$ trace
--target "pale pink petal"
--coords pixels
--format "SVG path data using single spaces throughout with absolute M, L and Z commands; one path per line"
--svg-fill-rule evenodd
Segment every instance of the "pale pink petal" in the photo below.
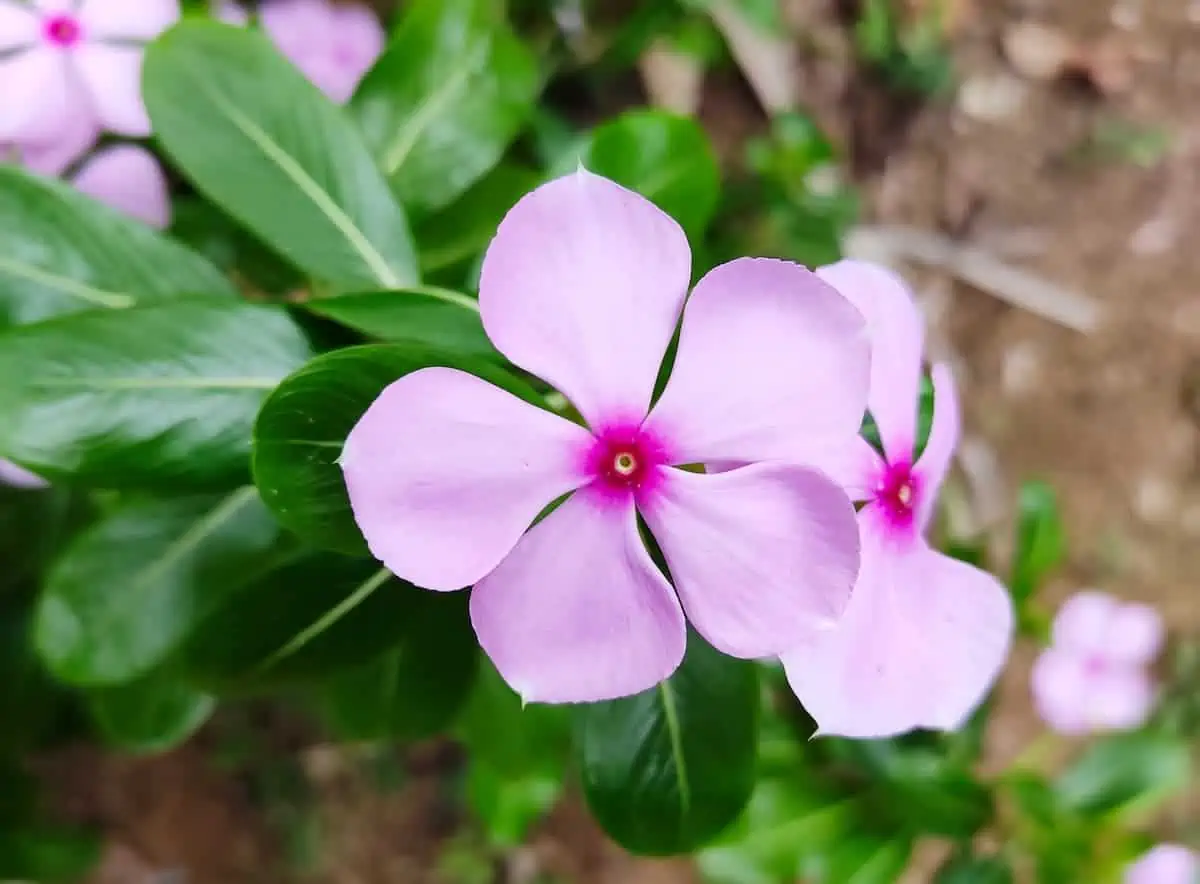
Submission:
M 55 177 L 62 175 L 66 169 L 88 152 L 95 143 L 100 133 L 99 124 L 90 112 L 79 112 L 71 115 L 56 137 L 40 142 L 24 142 L 20 148 L 21 163 L 24 167 L 35 173 Z
M 801 265 L 774 259 L 742 258 L 715 268 L 698 283 L 685 309 L 677 355 L 669 381 L 648 422 L 670 443 L 679 463 L 778 459 L 824 467 L 821 455 L 841 455 L 858 433 L 865 412 L 870 356 L 862 317 L 847 300 Z
M 471 618 L 481 644 L 505 680 L 527 702 L 592 702 L 640 693 L 671 675 L 683 657 L 687 634 L 681 608 L 668 583 L 652 562 L 639 537 L 632 498 L 619 503 L 594 497 L 586 488 L 573 495 L 527 533 L 499 566 L 476 585 L 471 596 Z
M 1200 879 L 1200 855 L 1184 846 L 1176 844 L 1160 844 L 1153 848 L 1128 867 L 1124 876 L 1124 884 L 1196 884 Z
M 331 21 L 331 10 L 329 0 L 267 0 L 259 9 L 259 19 L 265 32 L 282 53 L 293 61 L 320 47 L 329 37 L 328 31 Z
M 112 46 L 99 43 L 85 43 L 72 54 L 76 68 L 87 89 L 101 123 L 108 129 L 121 134 L 137 137 L 148 136 L 151 132 L 151 126 L 141 95 L 141 75 L 143 52 L 140 48 L 128 46 Z
M 930 432 L 926 446 L 915 468 L 922 480 L 922 490 L 917 517 L 921 530 L 928 524 L 935 510 L 938 491 L 949 469 L 961 432 L 961 416 L 953 377 L 948 365 L 933 366 L 931 378 L 934 392 L 934 407 Z
M 1069 735 L 1079 735 L 1089 732 L 1092 728 L 1088 712 L 1091 684 L 1085 662 L 1071 651 L 1050 648 L 1042 652 L 1035 662 L 1031 676 L 1031 689 L 1034 705 L 1043 721 L 1054 731 Z
M 25 6 L 12 0 L 0 0 L 0 52 L 7 52 L 31 45 L 38 41 L 41 35 L 41 20 Z
M 167 183 L 164 173 L 154 155 L 142 148 L 130 145 L 117 145 L 100 151 L 83 166 L 72 182 L 77 189 L 158 229 L 168 227 L 170 220 L 170 204 Z
M 623 420 L 641 421 L 648 408 L 657 373 L 674 330 L 690 279 L 691 257 L 686 237 L 677 223 L 643 197 L 583 169 L 543 185 L 521 199 L 503 220 L 482 261 L 479 301 L 483 323 L 492 343 L 511 361 L 558 388 L 592 425 Z
M 333 102 L 343 104 L 350 99 L 362 76 L 365 72 L 365 67 L 360 69 L 351 69 L 329 56 L 322 54 L 317 54 L 303 60 L 292 60 L 309 81 L 324 93 Z
M 812 628 L 830 623 L 844 612 L 859 568 L 859 539 L 853 506 L 840 488 L 816 470 L 775 464 L 757 464 L 717 474 L 700 474 L 669 468 L 664 468 L 661 483 L 642 505 L 642 513 L 663 553 L 684 608 L 692 624 L 715 648 L 737 658 L 774 657 L 798 644 Z
M 38 489 L 48 487 L 48 483 L 40 477 L 7 460 L 0 459 L 0 483 L 23 489 Z
M 1052 642 L 1054 646 L 1080 654 L 1094 654 L 1107 659 L 1112 626 L 1119 604 L 1113 597 L 1094 591 L 1082 591 L 1072 596 L 1059 608 L 1052 626 Z
M 52 49 L 38 47 L 19 51 L 0 59 L 0 141 L 31 141 L 44 142 L 52 140 L 69 124 L 70 115 L 79 110 L 77 91 L 73 85 L 64 55 Z
M 1141 727 L 1149 717 L 1154 708 L 1156 697 L 1155 683 L 1147 672 L 1137 667 L 1117 667 L 1093 676 L 1087 696 L 1086 714 L 1090 725 L 1095 731 L 1126 731 Z
M 79 6 L 78 16 L 84 27 L 86 39 L 110 39 L 151 41 L 173 24 L 179 20 L 181 12 L 179 0 L 82 0 Z
M 865 527 L 862 570 L 845 616 L 832 631 L 814 634 L 782 658 L 791 685 L 823 734 L 859 738 L 889 737 L 918 728 L 953 730 L 963 725 L 987 694 L 1007 659 L 1015 623 L 1007 590 L 989 574 L 923 546 L 897 554 Z
M 582 454 L 592 439 L 585 429 L 540 409 L 469 374 L 446 368 L 427 368 L 406 375 L 384 389 L 349 434 L 340 459 L 355 517 L 373 554 L 398 576 L 429 589 L 454 590 L 473 583 L 493 569 L 509 552 L 544 507 L 582 482 Z
M 924 334 L 923 319 L 906 284 L 892 272 L 882 267 L 864 262 L 846 260 L 817 269 L 817 274 L 851 301 L 865 317 L 872 346 L 870 391 L 868 406 L 879 428 L 882 441 L 890 462 L 911 460 L 916 437 L 916 419 L 919 397 Z
M 1150 665 L 1160 652 L 1165 640 L 1165 631 L 1163 621 L 1157 610 L 1150 606 L 1136 603 L 1127 603 L 1118 606 L 1109 625 L 1108 650 L 1108 659 L 1134 665 Z
M 213 16 L 218 20 L 224 23 L 236 26 L 246 26 L 249 22 L 249 14 L 243 5 L 232 0 L 220 0 L 211 6 Z

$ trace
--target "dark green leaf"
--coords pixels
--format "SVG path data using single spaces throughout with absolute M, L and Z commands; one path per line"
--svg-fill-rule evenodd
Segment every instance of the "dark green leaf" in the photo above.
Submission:
M 141 486 L 203 489 L 232 487 L 248 479 L 251 428 L 256 412 L 269 390 L 310 356 L 306 339 L 284 308 L 229 300 L 192 299 L 116 311 L 89 311 L 8 330 L 0 338 L 0 453 L 50 479 L 71 479 L 106 487 Z
M 19 882 L 26 881 L 41 884 L 68 884 L 79 881 L 99 860 L 102 842 L 96 835 L 82 831 L 41 827 L 21 827 L 0 830 L 0 880 Z
M 1007 861 L 999 857 L 989 857 L 981 858 L 967 855 L 952 857 L 938 872 L 932 884 L 1012 884 L 1014 879 L 1012 870 Z
M 384 172 L 404 204 L 422 212 L 446 206 L 497 163 L 533 108 L 541 83 L 534 56 L 514 35 L 504 21 L 501 3 L 491 0 L 415 0 L 386 51 L 360 85 L 351 105 Z
M 156 753 L 168 750 L 188 739 L 209 717 L 215 707 L 215 699 L 175 680 L 168 675 L 156 673 L 148 678 L 117 687 L 100 689 L 90 693 L 87 701 L 90 712 L 101 734 L 107 743 L 126 752 L 143 753 Z
M 239 277 L 255 289 L 282 296 L 305 286 L 305 277 L 211 202 L 198 195 L 176 197 L 172 209 L 171 234 L 207 258 L 227 273 Z
M 583 162 L 590 171 L 605 176 L 641 193 L 677 220 L 692 239 L 700 239 L 716 211 L 720 190 L 720 173 L 715 154 L 703 130 L 695 120 L 656 110 L 637 110 L 629 112 L 595 129 Z
M 318 357 L 286 380 L 264 404 L 254 429 L 254 475 L 261 494 L 282 523 L 314 546 L 356 554 L 367 554 L 366 546 L 354 520 L 338 460 L 346 436 L 381 391 L 399 377 L 417 369 L 443 364 L 465 369 L 528 399 L 536 401 L 536 394 L 501 369 L 463 359 L 438 350 L 405 346 L 380 345 L 349 348 Z
M 1192 769 L 1188 744 L 1179 738 L 1154 732 L 1136 732 L 1108 737 L 1093 744 L 1057 781 L 1057 792 L 1064 805 L 1078 812 L 1092 816 L 1129 815 L 1149 811 L 1188 787 Z
M 335 676 L 320 688 L 318 700 L 325 721 L 335 735 L 344 740 L 415 739 L 432 736 L 448 727 L 468 699 L 477 669 L 479 649 L 467 612 L 468 593 L 424 593 L 414 600 L 407 633 L 400 643 L 366 665 Z
M 10 592 L 30 590 L 48 563 L 72 534 L 90 518 L 92 508 L 84 495 L 62 487 L 22 489 L 0 484 L 0 560 L 4 565 L 0 572 L 0 596 Z
M 1010 584 L 1015 603 L 1020 605 L 1032 596 L 1048 575 L 1063 561 L 1065 554 L 1064 530 L 1053 489 L 1043 482 L 1028 482 L 1021 487 L 1018 502 L 1017 538 Z
M 344 287 L 399 288 L 419 280 L 408 224 L 358 133 L 342 113 L 275 50 L 264 35 L 209 22 L 186 22 L 175 27 L 147 49 L 144 66 L 144 95 L 157 137 L 171 158 L 199 189 L 269 245 L 313 277 Z
M 208 262 L 150 228 L 88 198 L 59 182 L 29 175 L 11 166 L 0 165 L 0 241 L 4 244 L 0 262 L 0 327 L 37 321 L 58 315 L 99 308 L 118 309 L 170 299 L 187 293 L 229 297 L 237 293 L 226 279 Z
M 0 606 L 0 723 L 0 754 L 17 753 L 39 747 L 61 709 L 64 698 L 37 657 L 32 644 L 31 627 L 32 616 L 27 604 L 7 598 Z
M 580 711 L 576 743 L 585 795 L 596 818 L 611 837 L 634 853 L 665 855 L 689 852 L 713 839 L 740 814 L 750 798 L 754 785 L 759 708 L 758 673 L 753 663 L 723 656 L 692 632 L 684 662 L 670 679 L 637 696 L 585 706 Z
M 311 301 L 305 304 L 307 309 L 368 335 L 389 342 L 433 349 L 460 356 L 496 360 L 502 359 L 485 334 L 474 299 L 459 293 L 440 289 L 422 288 L 404 291 L 359 293 Z
M 68 549 L 49 575 L 36 615 L 35 638 L 39 652 L 53 672 L 63 680 L 84 685 L 113 685 L 134 681 L 167 658 L 239 583 L 269 562 L 279 539 L 278 527 L 251 487 L 223 496 L 200 496 L 137 502 L 119 508 L 82 534 Z
M 180 655 L 180 668 L 189 679 L 213 691 L 250 692 L 279 685 L 323 678 L 337 671 L 366 664 L 399 643 L 410 631 L 427 593 L 393 577 L 375 562 L 319 553 L 300 555 L 246 584 L 193 634 Z
M 823 884 L 895 884 L 907 866 L 911 855 L 912 843 L 905 839 L 885 840 L 860 834 L 841 841 L 828 856 L 812 863 L 801 871 L 800 880 L 805 880 L 806 872 Z

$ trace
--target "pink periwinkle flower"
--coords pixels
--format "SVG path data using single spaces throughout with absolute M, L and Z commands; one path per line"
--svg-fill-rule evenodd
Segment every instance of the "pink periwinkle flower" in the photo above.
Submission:
M 18 466 L 10 461 L 0 459 L 0 483 L 22 489 L 39 489 L 48 487 L 48 483 L 40 477 Z
M 280 51 L 315 85 L 337 103 L 344 103 L 351 97 L 358 84 L 382 52 L 386 42 L 384 30 L 376 15 L 366 5 L 328 0 L 266 0 L 259 9 L 259 17 L 264 31 Z M 221 20 L 234 25 L 244 25 L 249 21 L 245 9 L 235 2 L 223 0 L 215 6 L 215 15 Z
M 669 216 L 635 193 L 581 169 L 537 188 L 508 212 L 484 257 L 479 299 L 483 324 L 492 342 L 509 360 L 562 391 L 586 421 L 586 427 L 552 414 L 465 372 L 439 367 L 415 371 L 388 386 L 350 432 L 340 458 L 355 517 L 373 552 L 394 573 L 426 588 L 447 591 L 474 584 L 469 610 L 479 641 L 505 679 L 528 702 L 585 702 L 639 693 L 673 673 L 684 655 L 686 618 L 717 649 L 741 659 L 777 656 L 814 627 L 835 622 L 846 606 L 858 568 L 858 542 L 853 505 L 834 481 L 805 464 L 853 443 L 866 405 L 869 353 L 863 320 L 851 304 L 809 271 L 791 262 L 745 258 L 719 266 L 700 280 L 687 300 L 692 261 L 685 233 Z M 657 374 L 682 312 L 681 334 L 673 370 L 660 399 L 650 407 Z M 663 553 L 675 588 L 655 566 L 639 533 L 639 513 Z M 744 465 L 708 475 L 678 467 L 718 461 Z M 565 496 L 559 506 L 532 525 L 549 504 Z
M 151 127 L 141 96 L 141 72 L 144 46 L 180 17 L 179 0 L 33 0 L 29 3 L 13 0 L 0 0 L 0 127 L 0 141 L 24 143 L 52 140 L 76 116 L 94 120 L 100 127 L 133 137 L 150 135 Z
M 872 347 L 869 404 L 884 446 L 882 456 L 860 437 L 840 452 L 840 460 L 823 465 L 842 480 L 853 499 L 864 502 L 859 514 L 862 550 L 861 572 L 844 617 L 834 630 L 812 633 L 781 657 L 790 683 L 823 734 L 860 738 L 887 737 L 919 728 L 950 730 L 961 726 L 985 696 L 1007 659 L 1014 629 L 1014 616 L 1008 591 L 991 575 L 935 551 L 923 537 L 960 433 L 958 406 L 951 371 L 941 364 L 932 370 L 936 406 L 927 445 L 919 459 L 914 459 L 924 334 L 921 315 L 904 283 L 888 271 L 869 264 L 845 261 L 818 270 L 818 275 L 854 303 L 867 319 Z
M 1160 615 L 1150 606 L 1124 602 L 1098 591 L 1083 591 L 1071 597 L 1059 610 L 1053 623 L 1050 647 L 1040 655 L 1033 668 L 1031 686 L 1035 704 L 1044 722 L 1055 731 L 1069 735 L 1129 730 L 1144 724 L 1154 706 L 1156 690 L 1150 667 L 1164 643 L 1164 629 Z
M 1193 851 L 1181 845 L 1173 844 L 1162 844 L 1153 848 L 1128 867 L 1124 877 L 1124 884 L 1200 884 L 1200 857 Z

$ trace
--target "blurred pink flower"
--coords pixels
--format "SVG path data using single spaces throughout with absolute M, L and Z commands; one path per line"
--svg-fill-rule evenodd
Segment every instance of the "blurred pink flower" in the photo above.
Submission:
M 382 26 L 373 11 L 363 4 L 339 2 L 331 0 L 266 0 L 259 9 L 259 18 L 264 30 L 275 45 L 310 81 L 337 103 L 347 102 L 360 81 L 382 52 L 386 41 Z M 250 19 L 244 7 L 231 0 L 220 0 L 213 9 L 216 17 L 230 24 L 245 25 Z
M 98 127 L 133 136 L 148 136 L 151 128 L 141 96 L 140 78 L 144 45 L 180 18 L 179 0 L 33 0 L 28 4 L 14 0 L 0 0 L 0 111 L 0 142 L 47 143 L 78 117 L 93 120 Z
M 479 303 L 490 341 L 513 363 L 549 382 L 571 401 L 588 426 L 554 415 L 470 374 L 447 368 L 423 368 L 386 387 L 349 434 L 340 458 L 355 517 L 374 555 L 398 576 L 437 591 L 473 585 L 470 613 L 479 641 L 506 680 L 528 702 L 584 702 L 636 694 L 674 672 L 685 649 L 685 617 L 719 651 L 745 659 L 777 656 L 813 627 L 834 622 L 844 609 L 859 566 L 854 509 L 843 491 L 819 471 L 801 466 L 811 454 L 853 444 L 865 408 L 869 362 L 862 318 L 847 301 L 805 268 L 782 260 L 741 259 L 719 266 L 698 282 L 684 308 L 693 264 L 686 237 L 676 222 L 643 197 L 581 169 L 528 193 L 505 217 L 482 262 Z M 682 311 L 678 354 L 663 394 L 650 408 L 657 375 Z M 639 535 L 638 513 L 661 548 L 675 589 L 655 566 Z M 711 475 L 674 467 L 715 461 L 749 464 Z M 549 503 L 566 499 L 530 528 Z
M 986 695 L 1007 659 L 1014 629 L 1012 605 L 1006 589 L 991 575 L 933 550 L 923 537 L 960 433 L 958 406 L 950 370 L 941 364 L 932 369 L 935 403 L 932 428 L 922 456 L 914 462 L 924 332 L 922 318 L 904 282 L 880 267 L 845 260 L 819 270 L 818 275 L 849 299 L 865 315 L 873 347 L 868 407 L 877 424 L 884 449 L 882 457 L 860 436 L 815 462 L 844 484 L 853 499 L 866 502 L 859 513 L 862 548 L 862 569 L 844 618 L 832 631 L 813 633 L 782 657 L 789 682 L 823 734 L 860 738 L 886 737 L 918 728 L 950 730 L 961 726 Z
M 1043 720 L 1055 731 L 1070 735 L 1134 729 L 1144 723 L 1154 706 L 1156 690 L 1149 668 L 1160 650 L 1165 635 L 1161 618 L 1153 608 L 1142 604 L 1124 603 L 1100 592 L 1086 591 L 1074 595 L 1060 609 L 1053 623 L 1051 645 L 1036 661 L 1032 675 L 1033 699 Z
M 38 476 L 4 459 L 0 459 L 0 483 L 23 489 L 38 489 L 48 487 L 48 483 Z
M 1147 852 L 1126 870 L 1123 884 L 1197 884 L 1200 880 L 1200 856 L 1183 846 L 1172 844 L 1161 844 Z

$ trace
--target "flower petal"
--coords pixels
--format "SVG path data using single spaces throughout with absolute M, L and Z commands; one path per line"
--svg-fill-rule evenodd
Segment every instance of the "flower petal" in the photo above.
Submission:
M 670 443 L 679 463 L 781 459 L 823 467 L 820 456 L 853 444 L 865 412 L 870 356 L 863 320 L 853 306 L 808 270 L 797 264 L 773 259 L 745 258 L 720 265 L 698 282 L 685 310 L 677 355 L 669 381 L 648 422 Z
M 78 14 L 87 38 L 151 41 L 173 24 L 180 19 L 181 11 L 179 0 L 81 0 Z
M 1096 731 L 1125 731 L 1139 728 L 1146 722 L 1154 708 L 1156 697 L 1155 683 L 1147 672 L 1137 667 L 1118 667 L 1107 670 L 1092 678 L 1087 713 L 1090 725 Z
M 141 48 L 129 46 L 113 46 L 100 43 L 87 43 L 80 46 L 71 56 L 86 87 L 97 116 L 105 128 L 121 134 L 136 137 L 145 137 L 151 133 L 151 125 L 141 95 L 141 75 L 143 52 Z
M 817 274 L 852 302 L 866 319 L 872 350 L 868 407 L 878 425 L 884 447 L 891 462 L 911 460 L 916 439 L 916 420 L 919 397 L 924 334 L 923 318 L 903 280 L 885 268 L 864 262 L 845 260 L 816 270 Z
M 1109 649 L 1110 627 L 1117 613 L 1119 602 L 1108 594 L 1087 590 L 1074 594 L 1059 608 L 1052 626 L 1052 642 L 1055 647 L 1081 654 L 1094 654 L 1107 659 Z
M 41 32 L 40 19 L 27 7 L 12 0 L 0 0 L 0 52 L 6 52 L 31 45 L 39 40 Z
M 642 512 L 663 553 L 688 618 L 709 643 L 728 655 L 744 658 L 774 657 L 798 644 L 812 628 L 831 623 L 844 611 L 859 567 L 859 541 L 853 506 L 839 487 L 817 470 L 774 464 L 757 464 L 717 474 L 699 474 L 668 468 L 663 470 L 661 482 L 642 504 Z
M 402 377 L 382 392 L 348 435 L 340 460 L 355 517 L 373 554 L 399 577 L 434 590 L 454 590 L 473 583 L 492 570 L 508 553 L 543 508 L 584 481 L 580 465 L 591 436 L 583 428 L 540 409 L 463 371 L 429 367 Z
M 1090 701 L 1090 683 L 1084 661 L 1072 652 L 1051 647 L 1041 653 L 1035 662 L 1031 675 L 1031 689 L 1035 707 L 1043 721 L 1054 731 L 1068 735 L 1086 734 L 1091 728 L 1087 708 Z
M 1160 844 L 1145 853 L 1127 869 L 1123 880 L 1124 884 L 1195 884 L 1200 878 L 1200 855 L 1182 845 L 1174 844 Z
M 23 489 L 39 489 L 48 487 L 48 483 L 40 477 L 7 460 L 0 459 L 0 483 Z
M 64 55 L 51 49 L 38 47 L 16 52 L 0 60 L 0 115 L 0 141 L 19 142 L 53 140 L 69 123 L 70 115 L 81 110 L 78 90 L 74 89 Z
M 934 394 L 934 410 L 927 444 L 915 468 L 922 477 L 922 491 L 917 514 L 918 526 L 922 530 L 927 526 L 935 511 L 938 491 L 949 470 L 953 454 L 961 433 L 961 416 L 953 376 L 948 366 L 940 364 L 933 367 L 931 377 Z
M 1007 659 L 1013 628 L 1013 616 L 1007 592 L 992 576 L 924 546 L 896 554 L 868 529 L 864 529 L 862 570 L 845 616 L 832 631 L 817 633 L 782 657 L 789 683 L 824 735 L 864 738 L 890 737 L 918 728 L 950 730 L 961 727 L 984 698 Z
M 531 530 L 495 570 L 480 581 L 471 593 L 471 616 L 479 641 L 503 677 L 526 702 L 592 702 L 637 694 L 671 675 L 683 658 L 687 635 L 682 610 L 669 584 L 653 564 L 639 537 L 632 498 L 615 505 L 584 490 L 576 493 Z
M 170 221 L 170 204 L 166 178 L 154 155 L 142 148 L 131 145 L 116 145 L 100 151 L 85 164 L 73 180 L 74 186 L 79 190 L 158 229 L 166 228 Z
M 485 255 L 481 273 L 479 301 L 484 327 L 495 346 L 514 363 L 547 381 L 568 397 L 590 424 L 644 419 L 661 363 L 677 323 L 690 279 L 691 258 L 686 237 L 676 222 L 644 198 L 608 180 L 582 170 L 542 185 L 520 200 L 502 222 Z
M 1150 665 L 1160 652 L 1165 640 L 1165 630 L 1161 616 L 1152 606 L 1135 603 L 1126 603 L 1118 606 L 1109 625 L 1109 635 L 1107 643 L 1109 659 L 1132 665 Z
M 40 142 L 27 142 L 22 144 L 20 149 L 22 165 L 34 173 L 55 177 L 60 176 L 95 144 L 100 134 L 99 124 L 90 110 L 83 112 L 78 112 L 70 115 L 65 126 L 61 127 L 56 137 Z

